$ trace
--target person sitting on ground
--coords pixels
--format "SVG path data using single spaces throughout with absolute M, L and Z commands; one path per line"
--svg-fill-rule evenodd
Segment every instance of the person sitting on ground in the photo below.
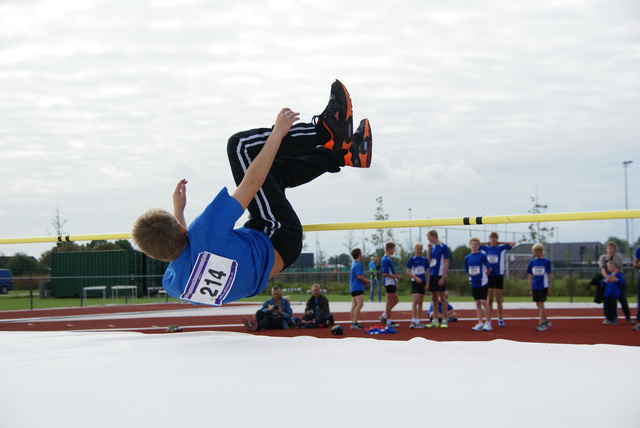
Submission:
M 311 296 L 306 303 L 305 312 L 302 317 L 302 321 L 309 322 L 313 322 L 317 325 L 326 327 L 334 323 L 334 318 L 330 311 L 329 302 L 327 298 L 323 295 L 319 284 L 314 284 L 311 288 Z
M 448 310 L 447 313 L 448 317 L 447 322 L 454 322 L 458 321 L 459 315 L 454 309 L 448 300 L 449 295 L 447 291 L 446 295 L 447 297 L 447 306 Z M 443 317 L 441 302 L 438 305 L 438 312 L 437 316 L 439 321 L 442 321 Z M 430 304 L 427 315 L 430 320 L 432 320 L 434 315 L 433 312 L 433 303 Z
M 263 303 L 262 308 L 256 312 L 254 320 L 248 317 L 243 317 L 243 321 L 248 331 L 256 331 L 270 329 L 289 329 L 293 315 L 292 309 L 288 299 L 282 297 L 280 287 L 274 286 L 271 290 L 272 298 L 267 300 Z

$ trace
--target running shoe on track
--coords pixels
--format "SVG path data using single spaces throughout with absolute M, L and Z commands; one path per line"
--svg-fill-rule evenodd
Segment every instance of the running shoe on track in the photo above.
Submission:
M 245 317 L 242 318 L 243 323 L 249 332 L 253 332 L 258 330 L 258 328 L 257 323 L 253 320 L 245 316 Z
M 470 328 L 474 331 L 482 331 L 484 327 L 484 324 L 482 323 L 478 323 L 474 327 Z

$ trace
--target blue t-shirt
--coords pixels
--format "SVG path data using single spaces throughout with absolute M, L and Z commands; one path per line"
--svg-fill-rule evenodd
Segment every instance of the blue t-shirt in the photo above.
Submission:
M 411 269 L 412 274 L 422 279 L 422 283 L 426 285 L 426 272 L 428 268 L 428 261 L 426 257 L 418 256 L 412 256 L 407 263 L 406 268 Z M 411 280 L 415 282 L 412 277 Z
M 640 245 L 635 251 L 635 253 L 634 258 L 639 259 L 640 259 Z
M 351 267 L 350 276 L 350 292 L 363 291 L 365 289 L 364 284 L 359 278 L 358 280 L 358 275 L 363 276 L 363 269 L 362 265 L 358 260 L 354 260 Z
M 492 246 L 488 245 L 481 245 L 479 250 L 487 255 L 487 258 L 491 266 L 491 271 L 490 276 L 499 275 L 504 275 L 505 267 L 505 252 L 513 247 L 507 244 L 503 244 L 501 245 Z
M 544 289 L 549 288 L 549 278 L 548 274 L 552 272 L 551 263 L 548 259 L 541 258 L 541 259 L 533 258 L 529 263 L 527 269 L 527 273 L 532 275 L 532 290 L 540 290 Z
M 626 281 L 622 273 L 620 271 L 615 275 L 618 281 L 616 282 L 607 282 L 603 279 L 599 285 L 604 288 L 603 297 L 609 298 L 613 298 L 617 299 L 620 298 L 621 293 L 620 292 L 620 287 L 626 287 Z
M 395 272 L 393 264 L 390 258 L 386 255 L 381 258 L 381 268 L 383 275 L 384 273 L 388 274 L 395 275 Z M 383 279 L 383 284 L 386 286 L 395 286 L 397 282 L 395 278 L 388 277 L 384 276 Z
M 163 277 L 163 288 L 174 298 L 189 300 L 182 297 L 191 273 L 201 252 L 205 251 L 236 262 L 235 277 L 231 287 L 221 303 L 226 303 L 259 294 L 266 286 L 274 263 L 274 250 L 269 238 L 262 232 L 244 227 L 234 229 L 235 223 L 245 213 L 239 202 L 229 195 L 225 186 L 199 216 L 188 227 L 188 244 L 177 259 L 170 263 Z M 225 274 L 224 279 L 231 277 Z
M 446 244 L 441 243 L 441 244 L 433 246 L 430 253 L 430 276 L 442 276 L 444 272 L 444 259 L 450 259 L 450 250 Z
M 490 268 L 486 253 L 478 252 L 476 253 L 471 253 L 465 257 L 465 270 L 469 275 L 469 279 L 471 287 L 482 287 L 488 283 L 487 269 Z

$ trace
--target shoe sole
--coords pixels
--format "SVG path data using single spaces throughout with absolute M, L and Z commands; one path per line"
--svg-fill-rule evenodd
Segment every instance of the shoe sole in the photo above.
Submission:
M 351 150 L 345 155 L 345 165 L 363 168 L 369 168 L 371 164 L 372 154 L 372 134 L 369 120 L 366 118 L 360 122 L 358 129 L 354 133 Z
M 334 85 L 340 85 L 344 99 L 343 101 L 346 106 L 345 122 L 346 130 L 345 140 L 340 144 L 338 145 L 333 134 L 327 125 L 323 123 L 324 128 L 328 131 L 331 136 L 331 140 L 324 144 L 324 147 L 333 150 L 349 150 L 352 144 L 353 130 L 353 118 L 352 103 L 350 95 L 346 87 L 337 79 L 332 85 L 332 89 L 331 93 L 333 94 Z M 333 117 L 338 122 L 340 122 L 339 117 Z

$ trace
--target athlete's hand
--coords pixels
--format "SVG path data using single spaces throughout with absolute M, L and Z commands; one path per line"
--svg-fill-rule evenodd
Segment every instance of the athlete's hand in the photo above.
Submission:
M 187 180 L 182 178 L 177 184 L 172 196 L 173 200 L 174 210 L 184 211 L 187 202 L 186 193 L 186 188 Z
M 295 112 L 288 108 L 283 108 L 277 116 L 273 131 L 271 131 L 281 138 L 284 138 L 291 128 L 294 123 L 299 120 L 299 113 Z

